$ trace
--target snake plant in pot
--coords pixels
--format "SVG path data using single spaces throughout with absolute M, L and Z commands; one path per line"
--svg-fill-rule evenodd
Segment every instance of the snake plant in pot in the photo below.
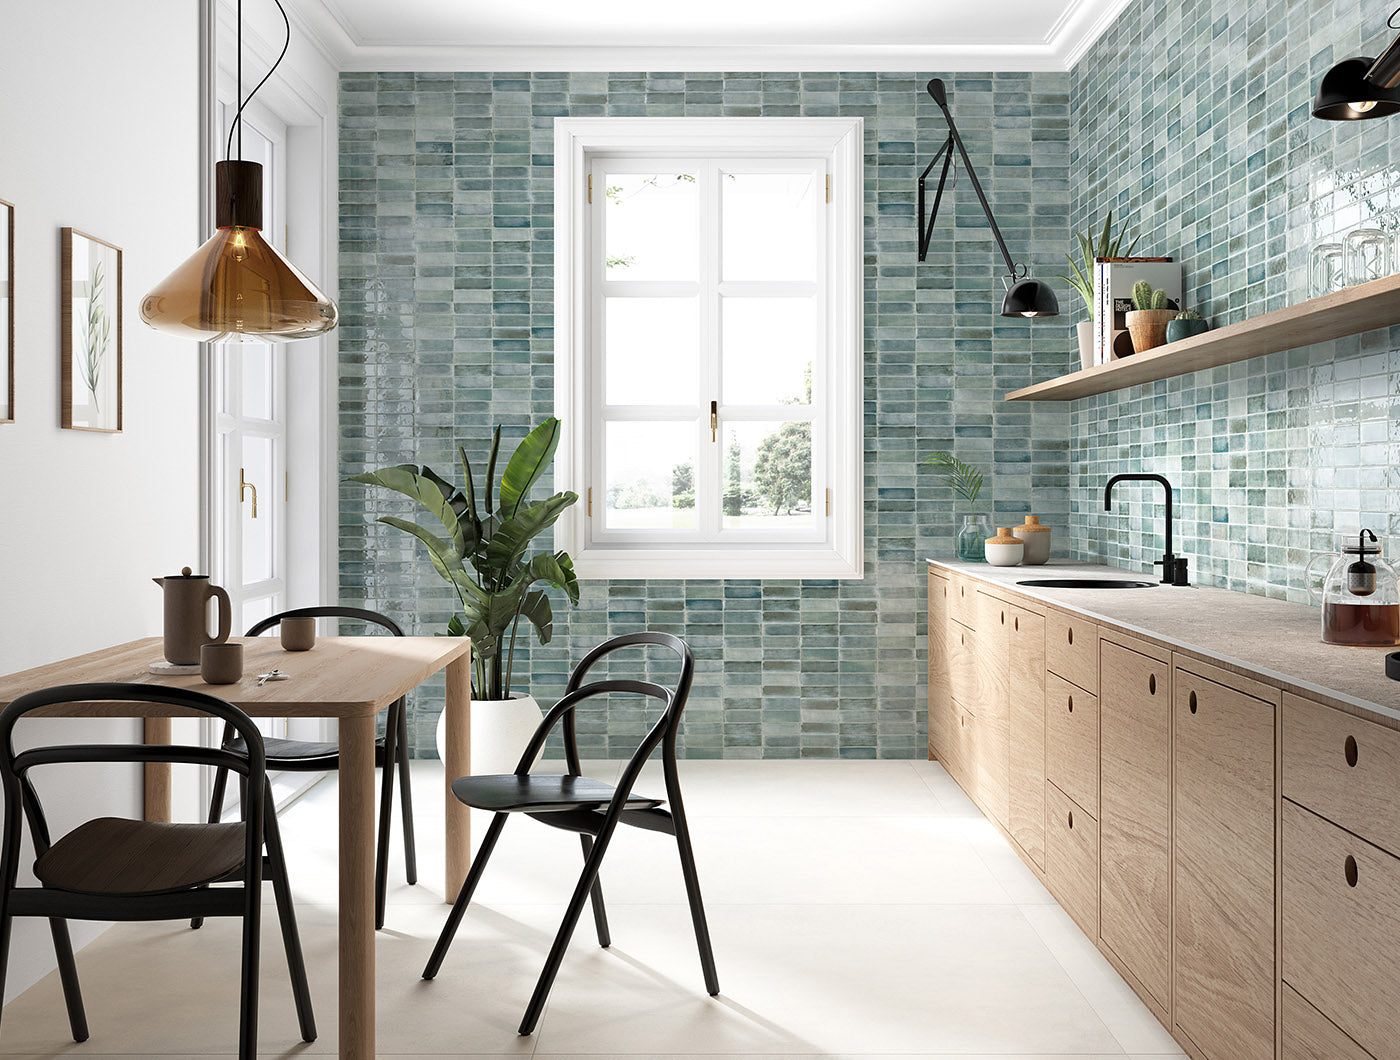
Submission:
M 533 697 L 512 686 L 519 637 L 532 629 L 542 645 L 552 640 L 553 608 L 545 587 L 557 588 L 571 604 L 578 604 L 579 590 L 571 559 L 566 552 L 532 551 L 532 542 L 577 501 L 577 494 L 565 491 L 535 502 L 528 495 L 552 463 L 562 427 L 559 420 L 551 417 L 530 432 L 510 456 L 496 483 L 502 428 L 495 428 L 482 492 L 476 490 L 472 466 L 464 449 L 459 448 L 463 485 L 458 488 L 426 466 L 404 464 L 352 476 L 349 481 L 382 487 L 416 501 L 436 526 L 384 514 L 378 521 L 412 535 L 425 546 L 434 570 L 454 591 L 460 611 L 451 617 L 445 634 L 472 638 L 472 773 L 510 773 L 543 715 Z M 438 750 L 443 755 L 443 719 L 439 719 Z

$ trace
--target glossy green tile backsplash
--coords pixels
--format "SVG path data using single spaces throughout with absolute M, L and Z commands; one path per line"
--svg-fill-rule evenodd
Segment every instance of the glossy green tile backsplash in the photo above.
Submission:
M 553 410 L 553 118 L 566 115 L 859 115 L 865 118 L 865 450 L 866 578 L 861 581 L 590 581 L 576 612 L 557 607 L 554 642 L 527 651 L 528 689 L 546 704 L 561 694 L 569 663 L 606 637 L 646 626 L 685 636 L 699 664 L 684 735 L 686 755 L 713 757 L 921 757 L 925 754 L 924 556 L 952 552 L 953 495 L 916 461 L 934 449 L 952 449 L 990 473 L 983 511 L 1011 524 L 1032 511 L 1063 532 L 1069 517 L 1068 407 L 1002 403 L 1001 393 L 1070 368 L 1070 345 L 1062 324 L 1002 320 L 1000 266 L 989 230 L 964 178 L 938 224 L 926 265 L 916 265 L 915 178 L 947 133 L 924 87 L 928 74 L 346 73 L 341 78 L 340 470 L 346 476 L 374 466 L 410 461 L 454 469 L 456 443 L 483 454 L 493 422 L 503 423 L 510 442 Z M 952 107 L 1014 254 L 1052 277 L 1068 238 L 1071 195 L 1070 75 L 1036 73 L 950 76 Z M 355 484 L 340 489 L 341 600 L 384 610 L 424 633 L 441 630 L 450 612 L 450 596 L 407 537 L 373 522 L 399 507 Z M 585 754 L 620 756 L 636 747 L 636 718 L 621 706 L 584 730 Z M 416 753 L 429 755 L 441 691 L 429 691 L 413 705 Z
M 1218 326 L 1308 298 L 1310 248 L 1359 227 L 1400 228 L 1395 118 L 1338 124 L 1310 118 L 1311 95 L 1320 75 L 1342 57 L 1377 53 L 1394 35 L 1384 27 L 1388 8 L 1353 0 L 1247 3 L 1242 0 L 1135 0 L 1074 68 L 1071 88 L 1073 221 L 1082 230 L 1112 209 L 1143 233 L 1139 253 L 1174 255 L 1183 262 L 1187 300 Z M 1369 526 L 1382 535 L 1400 532 L 1400 329 L 1389 329 L 1072 403 L 1071 504 L 1076 555 L 1146 569 L 1161 553 L 1162 502 L 1153 493 L 1121 494 L 1111 515 L 1102 511 L 1102 485 L 1115 471 L 1140 470 L 1164 473 L 1178 488 L 1177 552 L 1191 558 L 1193 580 L 1303 601 L 1302 569 L 1312 551 L 1330 549 L 1336 532 Z

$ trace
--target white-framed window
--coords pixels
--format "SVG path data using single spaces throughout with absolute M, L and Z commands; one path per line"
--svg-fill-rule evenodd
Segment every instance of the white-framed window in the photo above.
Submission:
M 560 118 L 555 121 L 556 310 L 555 341 L 556 408 L 565 426 L 556 464 L 557 487 L 576 491 L 582 500 L 558 523 L 558 545 L 571 553 L 581 578 L 859 578 L 863 576 L 862 407 L 863 122 L 858 118 Z

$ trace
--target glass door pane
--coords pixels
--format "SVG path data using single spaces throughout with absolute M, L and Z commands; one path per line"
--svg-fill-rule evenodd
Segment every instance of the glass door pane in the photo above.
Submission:
M 807 529 L 813 524 L 812 426 L 810 422 L 755 422 L 729 421 L 723 427 L 724 444 L 721 505 L 722 525 L 725 530 L 782 530 Z

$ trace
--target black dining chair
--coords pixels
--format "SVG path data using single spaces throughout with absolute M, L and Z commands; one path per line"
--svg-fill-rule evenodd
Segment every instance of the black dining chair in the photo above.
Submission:
M 383 769 L 375 871 L 375 927 L 381 930 L 385 920 L 388 856 L 396 768 L 400 783 L 407 883 L 414 886 L 417 881 L 416 851 L 411 796 L 406 700 L 402 697 L 387 710 L 385 734 L 376 741 L 376 766 Z M 305 772 L 327 772 L 339 769 L 339 749 L 336 743 L 300 741 L 265 737 L 268 771 Z M 306 617 L 347 619 L 381 627 L 394 636 L 405 636 L 401 626 L 381 613 L 358 608 L 335 606 L 315 606 L 288 610 L 261 620 L 248 630 L 247 637 L 256 637 L 280 624 L 285 619 Z M 215 776 L 208 820 L 212 823 L 222 819 L 228 773 L 221 769 Z M 222 742 L 224 749 L 240 754 L 243 746 L 231 728 L 226 726 Z M 199 928 L 198 918 L 190 926 Z
M 598 872 L 615 828 L 621 823 L 675 836 L 707 991 L 713 997 L 720 990 L 682 801 L 676 759 L 676 742 L 682 714 L 693 678 L 694 662 L 688 646 L 679 638 L 666 633 L 642 632 L 616 637 L 592 650 L 571 674 L 564 697 L 545 715 L 512 774 L 469 776 L 453 781 L 452 794 L 470 808 L 493 811 L 493 818 L 422 976 L 435 979 L 509 814 L 523 813 L 545 824 L 580 834 L 585 864 L 521 1024 L 519 1034 L 532 1034 L 586 900 L 590 895 L 599 944 L 606 949 L 611 941 Z M 575 709 L 588 698 L 630 693 L 662 701 L 663 711 L 626 764 L 616 787 L 583 777 L 577 746 Z M 680 673 L 672 689 L 646 680 L 612 679 L 583 683 L 590 670 L 607 656 L 623 649 L 650 646 L 666 648 L 680 657 Z M 530 774 L 530 769 L 553 728 L 561 719 L 568 772 L 564 774 Z M 661 800 L 633 793 L 633 787 L 647 759 L 661 745 L 666 797 Z
M 268 787 L 262 739 L 253 721 L 235 706 L 205 693 L 146 684 L 103 683 L 59 686 L 22 695 L 0 712 L 0 779 L 4 796 L 3 848 L 0 852 L 0 993 L 4 986 L 14 917 L 48 918 L 73 1038 L 82 1043 L 89 1035 L 67 920 L 150 921 L 215 916 L 243 918 L 239 1057 L 246 1060 L 256 1057 L 260 944 L 261 886 L 265 872 L 273 887 L 303 1041 L 314 1042 L 316 1029 L 281 841 Z M 208 824 L 159 823 L 109 817 L 88 820 L 54 842 L 30 773 L 35 768 L 74 763 L 166 762 L 211 766 L 237 772 L 249 791 L 240 821 Z M 244 741 L 244 753 L 182 745 L 52 745 L 16 752 L 13 737 L 19 719 L 44 707 L 104 701 L 159 704 L 224 720 Z M 17 886 L 23 826 L 27 818 L 36 857 L 33 868 L 39 886 Z

